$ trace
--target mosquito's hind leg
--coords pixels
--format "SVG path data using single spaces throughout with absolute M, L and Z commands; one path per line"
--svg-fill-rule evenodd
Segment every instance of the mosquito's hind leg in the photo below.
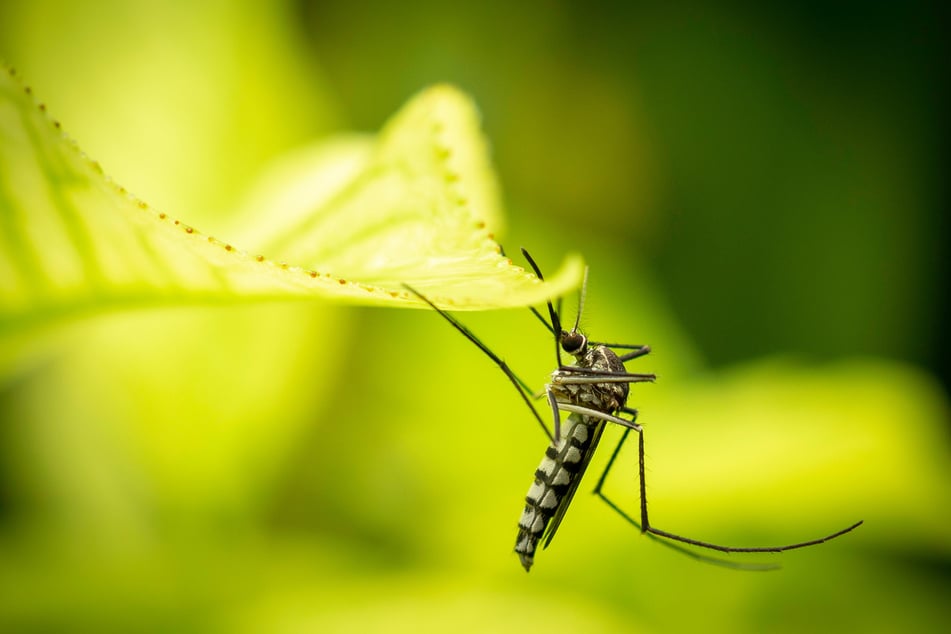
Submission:
M 648 505 L 646 495 L 644 433 L 639 432 L 638 447 L 638 461 L 640 504 L 640 523 L 635 521 L 612 501 L 604 495 L 602 489 L 607 476 L 614 464 L 631 429 L 626 428 L 617 446 L 611 456 L 593 492 L 631 524 L 643 533 L 668 540 L 672 540 L 690 545 L 726 553 L 749 552 L 775 553 L 802 548 L 826 542 L 852 531 L 864 522 L 860 521 L 844 529 L 820 538 L 786 545 L 769 547 L 735 547 L 721 545 L 685 537 L 655 528 L 650 523 L 648 515 Z M 636 417 L 636 410 L 625 408 L 621 410 L 632 415 L 632 424 Z M 726 563 L 715 560 L 710 563 Z
M 644 458 L 644 436 L 640 433 L 639 440 L 639 467 L 641 503 L 642 530 L 660 537 L 677 541 L 691 545 L 727 553 L 777 553 L 820 544 L 831 540 L 850 532 L 861 525 L 863 521 L 857 522 L 843 529 L 822 537 L 806 541 L 777 546 L 763 547 L 735 547 L 721 545 L 685 537 L 656 528 L 650 525 L 648 518 L 646 492 Z
M 688 557 L 706 563 L 737 570 L 750 571 L 766 571 L 775 570 L 781 567 L 777 564 L 761 564 L 730 561 L 701 554 L 644 530 L 643 526 L 647 525 L 643 520 L 646 515 L 646 504 L 642 504 L 642 523 L 639 523 L 603 493 L 603 486 L 609 473 L 617 458 L 632 428 L 626 427 L 604 470 L 597 483 L 594 492 L 605 504 L 619 515 L 628 523 L 657 543 Z M 624 408 L 623 411 L 632 415 L 631 423 L 636 419 L 636 410 Z M 643 470 L 641 470 L 641 499 L 644 500 Z
M 639 479 L 641 506 L 641 522 L 639 523 L 632 518 L 603 493 L 603 487 L 608 475 L 615 463 L 625 442 L 633 428 L 625 426 L 624 432 L 609 459 L 597 483 L 593 492 L 627 521 L 643 533 L 647 532 L 648 523 L 646 505 L 646 492 L 645 488 L 643 452 L 641 454 L 639 471 L 640 475 Z M 630 423 L 636 425 L 637 411 L 632 409 L 624 408 L 624 411 L 631 414 Z M 643 429 L 638 429 L 639 437 L 643 437 Z M 643 439 L 639 443 L 643 446 Z

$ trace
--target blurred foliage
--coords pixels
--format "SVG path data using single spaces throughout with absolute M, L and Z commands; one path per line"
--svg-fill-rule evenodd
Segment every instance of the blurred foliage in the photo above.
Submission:
M 837 542 L 780 556 L 783 571 L 753 575 L 704 566 L 645 540 L 596 499 L 579 494 L 553 545 L 526 576 L 511 553 L 522 498 L 546 443 L 504 376 L 434 314 L 330 305 L 279 304 L 141 312 L 74 324 L 2 386 L 0 416 L 0 629 L 15 631 L 804 631 L 941 631 L 949 619 L 951 487 L 947 395 L 927 365 L 938 364 L 940 316 L 946 296 L 937 134 L 942 124 L 938 22 L 921 5 L 645 6 L 554 2 L 443 4 L 245 2 L 204 3 L 6 2 L 0 6 L 0 55 L 19 69 L 84 149 L 135 195 L 211 231 L 228 225 L 226 210 L 241 207 L 248 183 L 273 159 L 340 128 L 373 129 L 422 86 L 451 80 L 475 96 L 484 114 L 510 213 L 509 251 L 524 243 L 550 271 L 564 251 L 580 250 L 593 270 L 583 326 L 596 338 L 651 344 L 656 352 L 635 365 L 661 378 L 631 395 L 645 426 L 652 519 L 661 528 L 723 543 L 766 544 L 808 539 L 864 518 L 867 525 Z M 465 322 L 534 386 L 552 369 L 551 341 L 527 310 L 465 316 Z M 635 457 L 628 447 L 608 486 L 626 508 L 636 506 Z

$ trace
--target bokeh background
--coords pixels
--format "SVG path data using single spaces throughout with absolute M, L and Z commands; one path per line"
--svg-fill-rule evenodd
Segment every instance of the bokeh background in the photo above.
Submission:
M 527 576 L 511 553 L 518 513 L 545 440 L 501 374 L 467 342 L 431 313 L 318 304 L 143 311 L 76 323 L 0 387 L 0 629 L 12 631 L 940 631 L 951 619 L 951 471 L 949 467 L 947 190 L 943 157 L 947 103 L 939 16 L 931 3 L 682 3 L 478 2 L 6 2 L 0 3 L 0 56 L 18 69 L 68 132 L 122 184 L 152 205 L 224 239 L 229 213 L 269 161 L 339 130 L 374 130 L 410 96 L 435 81 L 458 83 L 480 104 L 509 209 L 508 251 L 524 244 L 551 270 L 569 250 L 581 251 L 593 271 L 583 324 L 596 338 L 652 344 L 655 352 L 636 369 L 658 371 L 661 381 L 633 392 L 648 434 L 648 488 L 655 525 L 699 538 L 738 544 L 781 543 L 815 537 L 864 518 L 867 525 L 836 543 L 775 557 L 741 559 L 783 563 L 779 573 L 735 572 L 695 562 L 645 539 L 591 496 L 579 494 L 554 543 Z M 462 316 L 534 386 L 552 369 L 550 340 L 526 310 Z M 636 506 L 633 453 L 626 452 L 609 489 L 628 509 Z

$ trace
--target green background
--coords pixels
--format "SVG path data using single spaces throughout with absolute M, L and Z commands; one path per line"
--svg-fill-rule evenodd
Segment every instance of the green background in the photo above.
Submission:
M 697 563 L 642 538 L 597 500 L 579 493 L 554 543 L 527 576 L 511 552 L 521 501 L 546 442 L 500 372 L 435 315 L 417 311 L 347 308 L 325 303 L 141 312 L 76 323 L 42 357 L 6 378 L 0 398 L 0 629 L 166 631 L 938 631 L 951 618 L 947 375 L 946 181 L 939 153 L 945 103 L 937 17 L 923 4 L 800 3 L 783 6 L 689 3 L 647 6 L 532 1 L 517 3 L 15 2 L 0 4 L 0 56 L 15 67 L 82 148 L 135 195 L 213 235 L 267 161 L 336 130 L 374 130 L 412 94 L 435 81 L 458 83 L 480 104 L 509 210 L 506 248 L 528 247 L 548 270 L 575 249 L 592 265 L 584 326 L 595 339 L 651 344 L 656 352 L 630 369 L 659 372 L 660 381 L 632 393 L 648 435 L 648 488 L 655 525 L 726 544 L 774 544 L 816 537 L 864 517 L 868 524 L 839 542 L 778 557 L 742 559 L 783 563 L 779 573 L 739 573 Z M 462 317 L 532 385 L 541 386 L 553 365 L 550 340 L 526 310 Z M 627 508 L 637 504 L 631 453 L 610 488 Z

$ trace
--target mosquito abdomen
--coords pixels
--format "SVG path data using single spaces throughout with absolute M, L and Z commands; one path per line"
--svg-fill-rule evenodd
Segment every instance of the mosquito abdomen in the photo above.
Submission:
M 515 549 L 524 568 L 529 571 L 532 566 L 537 545 L 544 535 L 551 521 L 562 505 L 570 502 L 570 494 L 587 465 L 595 428 L 600 422 L 587 417 L 574 414 L 568 418 L 568 428 L 561 440 L 549 446 L 535 474 L 534 481 L 526 496 L 526 505 L 520 520 Z

